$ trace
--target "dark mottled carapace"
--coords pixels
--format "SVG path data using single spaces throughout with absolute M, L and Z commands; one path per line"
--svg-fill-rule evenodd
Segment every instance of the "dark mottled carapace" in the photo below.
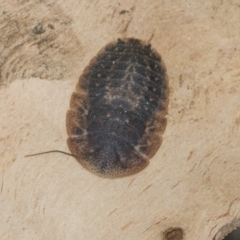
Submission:
M 91 61 L 82 74 L 78 83 L 76 92 L 72 94 L 70 106 L 71 110 L 67 111 L 67 117 L 68 145 L 71 152 L 79 162 L 90 171 L 100 176 L 110 178 L 127 176 L 138 172 L 147 166 L 150 158 L 152 158 L 160 146 L 162 141 L 161 135 L 164 131 L 166 126 L 166 120 L 165 116 L 167 112 L 168 98 L 168 81 L 164 64 L 159 54 L 151 48 L 151 45 L 145 44 L 141 41 L 136 39 L 123 39 L 109 44 L 98 53 Z

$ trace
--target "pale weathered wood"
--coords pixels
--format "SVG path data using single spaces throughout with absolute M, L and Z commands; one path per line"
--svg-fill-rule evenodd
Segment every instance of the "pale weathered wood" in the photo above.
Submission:
M 163 232 L 172 227 L 183 228 L 185 240 L 202 240 L 221 239 L 230 229 L 240 225 L 240 176 L 240 57 L 240 6 L 238 1 L 190 1 L 125 0 L 121 1 L 98 0 L 68 1 L 8 1 L 0 0 L 0 111 L 1 132 L 0 137 L 0 190 L 0 239 L 51 239 L 55 240 L 68 239 L 131 239 L 153 240 L 162 239 Z M 26 154 L 57 149 L 67 151 L 66 139 L 65 116 L 69 106 L 70 97 L 81 73 L 90 60 L 104 45 L 119 37 L 134 37 L 150 42 L 163 58 L 168 70 L 170 90 L 170 101 L 167 127 L 162 146 L 147 168 L 138 174 L 126 178 L 110 180 L 100 178 L 83 169 L 73 158 L 59 154 L 42 155 L 31 158 L 23 158 Z M 223 228 L 226 224 L 230 226 L 227 230 Z

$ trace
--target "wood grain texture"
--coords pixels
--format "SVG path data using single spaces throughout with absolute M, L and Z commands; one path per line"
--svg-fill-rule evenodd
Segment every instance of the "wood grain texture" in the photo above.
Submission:
M 185 240 L 218 240 L 239 222 L 240 198 L 239 186 L 240 126 L 240 72 L 239 68 L 240 38 L 240 18 L 238 1 L 159 1 L 152 0 L 146 1 L 125 0 L 119 1 L 72 1 L 26 1 L 14 0 L 10 2 L 0 0 L 0 28 L 1 32 L 0 47 L 1 54 L 0 119 L 1 124 L 0 143 L 0 193 L 0 239 L 51 239 L 55 240 L 76 239 L 131 239 L 154 240 L 161 239 L 168 229 L 179 227 L 183 230 Z M 132 37 L 150 42 L 161 55 L 168 68 L 170 95 L 168 118 L 168 125 L 161 148 L 151 161 L 149 166 L 138 174 L 124 179 L 102 179 L 84 170 L 73 158 L 58 154 L 43 155 L 32 158 L 23 158 L 27 154 L 56 149 L 67 151 L 65 121 L 66 112 L 69 106 L 70 97 L 81 73 L 90 60 L 101 47 L 117 38 Z

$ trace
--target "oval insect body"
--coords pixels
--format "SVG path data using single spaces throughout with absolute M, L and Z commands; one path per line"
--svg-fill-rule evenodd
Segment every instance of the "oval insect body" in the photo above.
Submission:
M 72 95 L 70 103 L 70 109 L 67 113 L 67 119 L 68 145 L 71 152 L 82 166 L 99 176 L 111 178 L 127 176 L 138 172 L 145 168 L 160 146 L 162 141 L 161 135 L 164 131 L 167 123 L 165 116 L 167 112 L 168 98 L 168 81 L 164 64 L 161 59 L 160 55 L 148 45 L 136 39 L 120 39 L 117 41 L 109 44 L 98 53 L 90 62 L 81 76 L 77 85 L 76 90 Z

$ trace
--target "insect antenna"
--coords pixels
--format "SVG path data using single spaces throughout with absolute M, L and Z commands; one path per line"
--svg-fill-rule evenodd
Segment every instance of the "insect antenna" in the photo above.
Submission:
M 52 150 L 50 151 L 43 152 L 32 154 L 26 155 L 23 157 L 30 157 L 40 155 L 51 153 L 60 153 L 70 156 L 74 157 L 75 156 L 71 154 L 63 151 L 57 150 Z

